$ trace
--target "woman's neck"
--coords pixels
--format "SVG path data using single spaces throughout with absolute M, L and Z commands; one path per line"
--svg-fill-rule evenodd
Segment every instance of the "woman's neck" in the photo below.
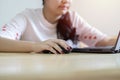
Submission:
M 51 23 L 54 24 L 56 23 L 61 16 L 62 15 L 55 15 L 54 13 L 50 12 L 44 7 L 43 10 L 43 14 L 46 20 Z

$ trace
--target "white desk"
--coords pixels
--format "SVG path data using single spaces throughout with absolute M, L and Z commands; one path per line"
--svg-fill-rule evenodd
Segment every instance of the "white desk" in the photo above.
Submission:
M 22 53 L 0 53 L 0 80 L 120 80 L 120 54 L 79 54 L 77 53 L 59 55 L 51 54 L 46 54 Z

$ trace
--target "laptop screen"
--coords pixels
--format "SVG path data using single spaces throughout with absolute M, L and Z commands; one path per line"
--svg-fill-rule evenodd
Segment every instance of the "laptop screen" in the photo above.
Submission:
M 115 47 L 115 51 L 116 51 L 120 52 L 120 30 L 119 33 L 116 43 Z

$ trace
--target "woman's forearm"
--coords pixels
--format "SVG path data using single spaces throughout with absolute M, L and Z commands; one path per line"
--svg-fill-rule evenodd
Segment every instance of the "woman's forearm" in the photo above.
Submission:
M 0 37 L 0 51 L 7 52 L 32 52 L 32 47 L 31 49 L 33 42 L 24 41 L 20 41 L 8 39 Z
M 107 38 L 97 43 L 96 46 L 114 46 L 116 42 L 117 38 L 118 37 L 110 37 L 112 38 Z
M 63 54 L 64 53 L 60 46 L 62 46 L 64 49 L 69 51 L 70 49 L 71 51 L 71 47 L 63 40 L 59 39 L 51 39 L 44 41 L 40 42 L 36 42 L 24 41 L 13 40 L 0 37 L 0 52 L 37 52 L 35 53 L 44 52 L 42 51 L 47 50 L 55 54 Z

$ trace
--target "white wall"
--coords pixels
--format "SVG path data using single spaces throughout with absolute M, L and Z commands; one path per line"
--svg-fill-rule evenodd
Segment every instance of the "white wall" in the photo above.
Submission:
M 103 32 L 104 32 L 109 35 L 115 35 L 119 32 L 120 28 L 120 0 L 73 0 L 72 9 L 72 10 L 76 10 L 88 23 L 95 27 L 99 29 Z
M 70 9 L 75 10 L 88 22 L 88 23 L 104 32 L 109 35 L 116 35 L 118 32 L 120 28 L 120 0 L 73 0 L 72 8 Z M 18 13 L 25 9 L 26 8 L 34 8 L 41 7 L 41 4 L 42 0 L 0 0 L 0 26 L 1 26 L 5 23 L 7 22 L 12 18 Z
M 0 26 L 1 26 L 10 20 L 18 13 L 22 11 L 26 8 L 36 8 L 41 7 L 42 0 L 0 0 Z

